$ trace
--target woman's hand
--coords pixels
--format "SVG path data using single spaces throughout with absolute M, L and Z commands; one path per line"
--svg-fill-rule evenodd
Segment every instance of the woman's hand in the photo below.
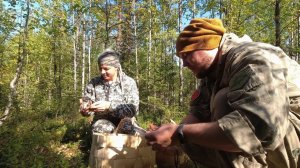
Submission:
M 88 112 L 89 112 L 90 105 L 92 104 L 92 101 L 88 100 L 83 101 L 85 100 L 81 99 L 79 99 L 80 103 L 80 113 L 84 116 L 89 116 Z
M 108 110 L 110 107 L 111 103 L 108 101 L 98 101 L 96 102 L 92 104 L 91 104 L 89 109 L 92 111 L 97 112 L 104 112 L 108 111 Z

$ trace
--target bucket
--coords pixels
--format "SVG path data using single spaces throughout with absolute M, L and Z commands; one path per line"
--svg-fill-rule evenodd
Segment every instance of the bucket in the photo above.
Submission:
M 118 134 L 114 133 L 93 133 L 92 138 L 92 143 L 90 156 L 89 161 L 89 166 L 93 168 L 151 168 L 156 167 L 155 158 L 155 153 L 150 146 L 147 145 L 144 137 L 139 135 Z

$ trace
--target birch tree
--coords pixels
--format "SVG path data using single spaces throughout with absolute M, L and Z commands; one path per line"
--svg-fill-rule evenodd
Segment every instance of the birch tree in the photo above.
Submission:
M 23 30 L 20 30 L 20 38 L 19 49 L 20 49 L 17 60 L 17 65 L 15 74 L 13 78 L 10 83 L 10 91 L 8 95 L 8 101 L 5 110 L 0 118 L 0 126 L 2 126 L 4 122 L 7 118 L 10 113 L 11 107 L 13 106 L 14 100 L 16 100 L 17 95 L 16 94 L 19 80 L 23 70 L 24 62 L 25 59 L 28 53 L 27 47 L 28 39 L 28 34 L 29 28 L 28 30 L 29 25 L 30 13 L 30 0 L 25 1 L 26 5 L 24 23 Z
M 79 32 L 78 34 L 79 28 L 79 23 L 77 19 L 75 18 L 77 18 L 76 14 L 76 10 L 74 8 L 75 5 L 74 0 L 73 0 L 71 6 L 72 4 L 72 22 L 73 30 L 72 28 L 73 36 L 73 67 L 73 73 L 74 91 L 74 95 L 76 95 L 77 91 L 77 61 L 78 45 L 78 40 Z
M 275 25 L 275 45 L 280 47 L 281 45 L 281 35 L 280 30 L 281 32 L 280 28 L 281 30 L 280 17 L 280 2 L 282 1 L 278 0 L 275 0 L 275 8 L 274 12 L 275 10 L 274 14 L 275 13 L 274 19 Z
M 139 84 L 139 68 L 138 63 L 139 65 L 138 53 L 137 36 L 137 28 L 136 11 L 135 13 L 136 9 L 136 1 L 134 0 L 132 0 L 132 10 L 131 15 L 132 21 L 134 32 L 134 46 L 135 62 L 135 79 L 137 83 L 138 86 Z
M 184 79 L 182 71 L 183 66 L 182 65 L 182 61 L 183 60 L 179 59 L 179 82 L 180 80 L 179 87 L 179 100 L 178 105 L 181 106 L 183 101 L 182 94 L 183 96 L 183 83 Z M 182 27 L 181 29 L 182 25 L 182 0 L 179 0 L 178 5 L 178 31 L 180 34 Z

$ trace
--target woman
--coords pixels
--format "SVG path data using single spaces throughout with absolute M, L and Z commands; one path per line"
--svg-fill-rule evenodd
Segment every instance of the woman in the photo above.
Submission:
M 139 99 L 139 95 L 136 83 L 133 79 L 125 74 L 122 70 L 118 53 L 112 50 L 108 49 L 101 54 L 98 58 L 98 63 L 100 74 L 100 76 L 93 78 L 86 87 L 83 98 L 80 105 L 80 111 L 82 115 L 87 116 L 94 115 L 92 124 L 92 128 L 93 132 L 103 132 L 110 133 L 115 131 L 119 133 L 135 134 L 135 129 L 134 125 L 135 117 L 138 113 Z M 117 131 L 115 129 L 118 127 Z

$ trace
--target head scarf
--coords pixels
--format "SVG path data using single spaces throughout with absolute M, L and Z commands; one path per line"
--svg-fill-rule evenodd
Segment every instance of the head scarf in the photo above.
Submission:
M 112 66 L 116 68 L 120 68 L 121 67 L 120 62 L 119 53 L 111 49 L 106 49 L 104 52 L 99 55 L 98 59 L 98 63 L 99 67 L 101 65 L 105 65 Z

